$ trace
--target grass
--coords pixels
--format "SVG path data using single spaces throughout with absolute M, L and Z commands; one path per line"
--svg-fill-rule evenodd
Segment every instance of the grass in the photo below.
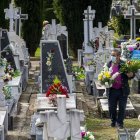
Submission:
M 38 47 L 35 53 L 35 57 L 40 57 L 40 48 Z
M 94 132 L 95 139 L 98 140 L 118 140 L 118 137 L 117 128 L 114 128 L 110 127 L 110 119 L 106 119 L 94 118 L 87 118 L 86 121 L 86 125 L 88 130 Z M 133 119 L 125 119 L 124 123 L 126 128 L 131 129 L 131 128 L 138 129 L 140 128 L 140 123 L 137 118 Z

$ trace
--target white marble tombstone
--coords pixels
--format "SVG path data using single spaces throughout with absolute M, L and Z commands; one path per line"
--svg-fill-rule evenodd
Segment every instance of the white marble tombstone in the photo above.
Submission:
M 44 112 L 40 112 L 40 118 L 41 122 L 44 122 L 43 135 L 43 140 L 54 140 L 52 139 L 59 140 L 65 140 L 69 137 L 71 137 L 72 140 L 81 140 L 80 121 L 84 121 L 84 115 L 82 110 L 82 112 L 78 110 L 66 110 L 66 97 L 63 95 L 58 95 L 57 98 L 57 112 L 53 110 L 48 110 Z
M 140 140 L 140 129 L 136 132 L 135 137 L 136 139 L 134 140 Z M 138 119 L 140 122 L 140 116 L 139 114 Z
M 14 3 L 10 3 L 9 5 L 9 9 L 7 8 L 8 9 L 4 9 L 5 15 L 5 19 L 9 19 L 10 20 L 9 27 L 9 31 L 12 32 L 14 31 L 14 20 L 21 18 L 20 17 L 20 15 L 18 13 L 18 8 L 15 8 L 13 4 Z
M 87 44 L 89 44 L 89 40 L 90 41 L 94 38 L 92 37 L 93 29 L 93 21 L 95 17 L 95 10 L 93 10 L 92 11 L 91 6 L 88 6 L 87 10 L 84 10 L 84 13 L 83 13 L 85 17 L 85 19 L 83 19 L 84 23 L 84 41 L 85 53 L 93 53 L 94 52 L 92 47 Z

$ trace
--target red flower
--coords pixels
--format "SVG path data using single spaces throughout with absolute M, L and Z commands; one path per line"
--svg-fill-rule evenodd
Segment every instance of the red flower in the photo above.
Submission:
M 67 99 L 68 97 L 69 99 L 68 92 L 67 88 L 60 83 L 56 83 L 58 84 L 52 84 L 48 89 L 46 93 L 46 97 L 52 96 L 53 94 L 57 95 L 55 94 L 66 95 Z

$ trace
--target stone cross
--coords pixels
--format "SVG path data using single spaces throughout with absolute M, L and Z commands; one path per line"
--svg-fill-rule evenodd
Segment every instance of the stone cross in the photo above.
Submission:
M 130 19 L 130 23 L 131 35 L 131 39 L 135 39 L 136 37 L 136 19 L 140 19 L 140 14 L 139 13 L 135 13 L 135 8 L 131 7 L 129 7 L 128 11 L 131 11 L 129 12 L 131 13 L 127 12 L 127 14 L 124 14 L 124 18 L 126 19 Z
M 41 122 L 44 122 L 43 135 L 44 140 L 50 140 L 54 138 L 58 140 L 65 140 L 69 137 L 71 137 L 71 140 L 81 140 L 80 127 L 80 121 L 84 121 L 84 116 L 83 111 L 80 111 L 76 109 L 74 109 L 67 111 L 66 108 L 66 97 L 63 95 L 58 95 L 57 98 L 57 112 L 53 110 L 48 110 L 44 112 L 40 112 L 40 118 Z
M 28 18 L 28 14 L 21 14 L 21 7 L 18 7 L 17 10 L 17 14 L 18 12 L 17 17 L 15 21 L 15 30 L 17 35 L 21 36 L 21 20 L 27 20 Z
M 4 9 L 5 15 L 5 19 L 10 19 L 9 30 L 11 32 L 15 31 L 14 30 L 14 21 L 16 18 L 20 18 L 19 17 L 17 13 L 17 8 L 14 8 L 12 3 L 10 4 L 9 5 L 9 9 L 7 8 L 8 9 Z
M 53 40 L 57 40 L 57 36 L 62 35 L 60 34 L 65 34 L 63 35 L 68 36 L 68 34 L 66 26 L 61 26 L 60 24 L 56 24 L 56 20 L 54 19 L 52 19 L 52 24 L 50 24 L 52 25 L 48 24 L 46 30 L 45 28 L 45 32 L 44 36 L 45 34 L 45 39 L 48 40 L 49 39 Z
M 85 19 L 83 19 L 84 23 L 84 39 L 85 53 L 92 53 L 93 52 L 93 48 L 88 45 L 90 43 L 88 42 L 92 40 L 93 21 L 95 17 L 95 10 L 91 10 L 91 6 L 88 6 L 87 10 L 84 10 L 84 13 Z

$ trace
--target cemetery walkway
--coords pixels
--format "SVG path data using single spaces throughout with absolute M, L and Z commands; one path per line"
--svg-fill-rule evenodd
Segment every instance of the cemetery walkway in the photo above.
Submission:
M 39 70 L 39 61 L 37 60 L 31 60 L 31 67 L 29 72 L 29 76 L 28 85 L 26 89 L 22 94 L 19 101 L 18 106 L 18 113 L 16 117 L 14 119 L 13 126 L 13 130 L 9 130 L 7 135 L 6 140 L 31 140 L 30 131 L 31 115 L 33 115 L 34 111 L 34 107 L 36 96 L 37 94 L 35 85 L 34 80 L 35 82 L 34 72 Z

